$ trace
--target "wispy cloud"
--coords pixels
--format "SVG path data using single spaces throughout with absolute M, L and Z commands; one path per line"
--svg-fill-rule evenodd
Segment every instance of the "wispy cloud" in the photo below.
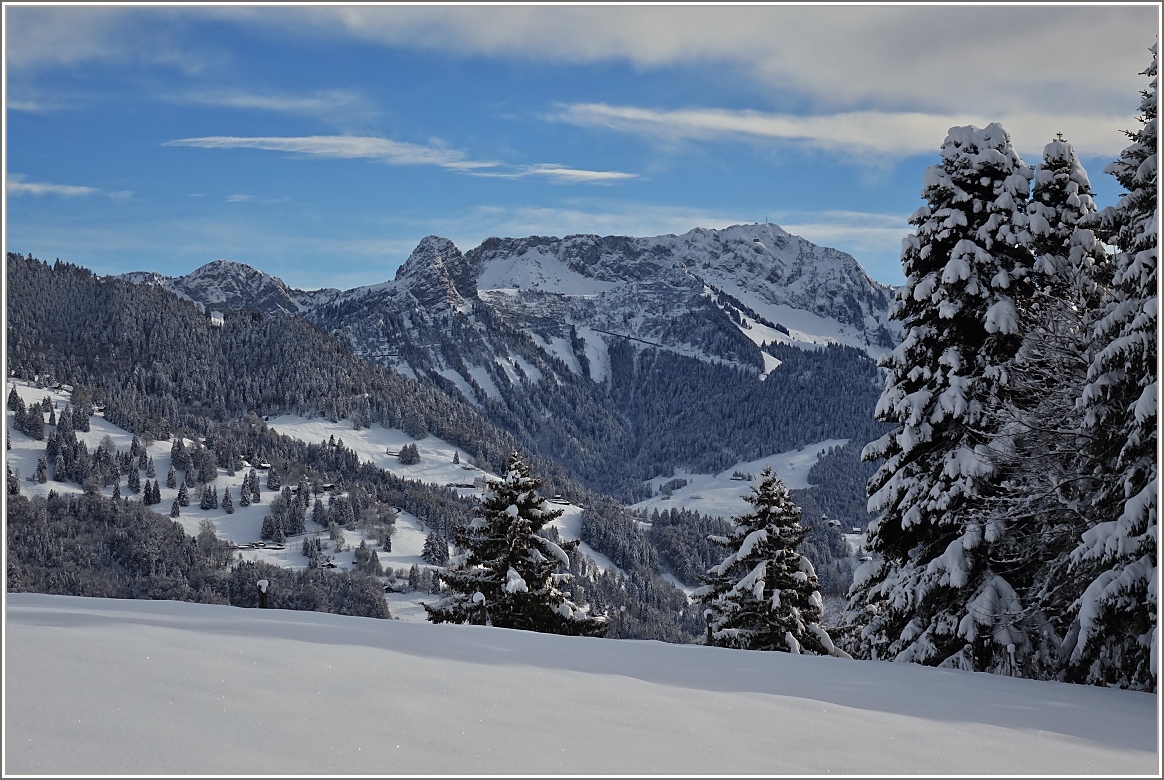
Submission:
M 465 153 L 444 147 L 419 145 L 370 136 L 333 135 L 297 137 L 248 137 L 216 136 L 180 139 L 165 142 L 162 146 L 214 149 L 254 149 L 286 152 L 337 159 L 372 159 L 391 165 L 431 165 L 472 175 L 505 178 L 542 177 L 558 183 L 603 183 L 636 178 L 636 174 L 613 171 L 596 171 L 572 168 L 557 164 L 539 164 L 514 167 L 501 162 L 471 160 Z
M 32 113 L 47 113 L 62 110 L 70 107 L 68 104 L 57 101 L 46 101 L 42 99 L 17 99 L 9 97 L 5 105 L 8 110 Z
M 165 142 L 162 146 L 213 149 L 252 149 L 287 152 L 312 156 L 345 159 L 374 159 L 392 165 L 432 165 L 455 170 L 470 170 L 495 167 L 499 163 L 471 161 L 462 152 L 431 146 L 425 146 L 370 136 L 331 135 L 327 136 L 283 137 L 249 137 L 215 136 L 179 139 Z
M 355 91 L 338 89 L 317 91 L 304 94 L 270 93 L 234 90 L 204 90 L 168 96 L 167 100 L 178 103 L 252 111 L 262 111 L 316 117 L 335 127 L 353 130 L 374 120 L 380 113 L 371 101 Z
M 472 175 L 501 178 L 544 177 L 556 183 L 568 184 L 581 183 L 605 183 L 638 178 L 638 174 L 614 171 L 598 171 L 572 168 L 555 164 L 538 164 L 523 166 L 513 171 L 490 171 L 474 172 Z
M 975 124 L 985 126 L 991 118 L 966 114 L 944 115 L 913 112 L 862 111 L 810 116 L 707 108 L 665 110 L 589 103 L 562 106 L 546 116 L 547 120 L 629 133 L 669 143 L 694 140 L 709 141 L 748 139 L 760 141 L 784 142 L 857 157 L 864 155 L 894 158 L 937 151 L 950 126 Z M 1059 132 L 1065 132 L 1081 154 L 1116 155 L 1127 140 L 1117 132 L 1127 119 L 1019 114 L 1000 118 L 1024 154 L 1038 153 Z
M 79 197 L 101 193 L 100 189 L 94 187 L 41 182 L 34 182 L 26 181 L 24 174 L 9 174 L 6 184 L 7 195 L 24 195 L 41 196 L 50 195 L 64 197 Z

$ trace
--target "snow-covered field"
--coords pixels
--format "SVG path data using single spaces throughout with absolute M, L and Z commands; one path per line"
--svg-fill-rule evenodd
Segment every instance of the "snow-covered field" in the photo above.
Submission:
M 563 637 L 487 627 L 419 624 L 323 614 L 181 603 L 13 594 L 6 597 L 4 774 L 123 775 L 368 775 L 735 774 L 792 775 L 1154 775 L 1160 772 L 1156 695 L 915 666 L 635 641 Z
M 832 447 L 845 445 L 848 439 L 832 439 L 808 445 L 800 449 L 776 454 L 752 461 L 738 463 L 717 474 L 695 474 L 677 469 L 674 477 L 657 477 L 649 482 L 657 495 L 636 504 L 631 508 L 643 510 L 689 509 L 713 516 L 729 517 L 747 512 L 751 508 L 744 500 L 754 482 L 732 479 L 733 473 L 750 474 L 758 479 L 760 472 L 766 467 L 771 467 L 789 489 L 809 488 L 808 473 L 820 455 Z M 675 478 L 687 479 L 688 484 L 673 491 L 669 499 L 658 492 L 661 486 Z

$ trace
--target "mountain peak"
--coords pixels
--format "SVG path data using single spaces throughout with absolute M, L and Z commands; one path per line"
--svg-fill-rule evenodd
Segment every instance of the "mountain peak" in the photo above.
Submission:
M 422 239 L 406 261 L 399 269 L 395 278 L 398 286 L 408 290 L 422 306 L 432 307 L 444 304 L 454 307 L 477 296 L 477 283 L 473 267 L 451 240 L 437 236 L 428 236 Z

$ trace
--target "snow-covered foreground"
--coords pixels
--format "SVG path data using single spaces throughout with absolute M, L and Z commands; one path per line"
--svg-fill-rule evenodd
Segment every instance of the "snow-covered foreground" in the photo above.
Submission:
M 4 774 L 13 774 L 661 774 L 1159 774 L 1156 695 L 901 665 L 645 642 L 560 637 L 494 628 L 441 625 L 193 604 L 13 594 L 6 597 Z

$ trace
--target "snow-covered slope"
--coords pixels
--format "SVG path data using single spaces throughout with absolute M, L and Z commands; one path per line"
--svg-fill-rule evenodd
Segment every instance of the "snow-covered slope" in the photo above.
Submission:
M 810 487 L 808 472 L 816 464 L 818 457 L 830 448 L 844 445 L 848 441 L 834 439 L 813 444 L 797 450 L 772 455 L 752 461 L 738 463 L 717 474 L 701 474 L 678 470 L 674 477 L 657 477 L 649 482 L 655 494 L 650 498 L 633 505 L 632 509 L 649 511 L 653 510 L 686 509 L 717 517 L 729 518 L 753 510 L 745 500 L 764 468 L 771 468 L 791 491 Z M 676 478 L 686 480 L 686 484 L 665 493 L 659 491 L 663 485 Z
M 418 624 L 335 615 L 182 603 L 8 594 L 5 626 L 5 775 L 583 775 L 1119 775 L 1159 776 L 1157 695 L 897 664 L 636 641 L 564 637 L 488 627 Z

